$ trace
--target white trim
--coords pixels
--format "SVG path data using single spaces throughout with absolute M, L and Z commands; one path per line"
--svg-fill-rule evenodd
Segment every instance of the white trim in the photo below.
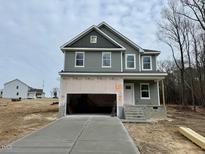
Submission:
M 79 40 L 82 36 L 87 34 L 88 33 L 92 30 L 94 29 L 95 30 L 105 37 L 113 43 L 118 46 L 122 48 L 123 49 L 125 49 L 122 45 L 117 42 L 110 37 L 99 29 L 99 28 L 94 25 L 90 27 L 89 28 L 82 32 L 78 35 L 69 41 L 64 44 L 60 47 L 62 49 L 66 46 L 75 42 Z
M 75 67 L 85 67 L 85 52 L 75 52 Z M 83 66 L 77 66 L 76 63 L 76 58 L 78 53 L 82 53 L 83 55 Z
M 148 99 L 146 100 L 150 99 L 150 84 L 148 83 L 140 83 L 140 99 Z M 142 85 L 148 85 L 148 89 L 149 97 L 142 97 L 142 93 L 141 88 Z
M 158 102 L 159 107 L 160 105 L 160 100 L 159 87 L 159 80 L 157 80 L 157 90 Z
M 111 52 L 102 52 L 102 57 L 101 61 L 102 59 L 101 67 L 104 68 L 111 68 L 112 66 L 112 56 Z M 104 54 L 110 54 L 110 66 L 104 66 L 103 63 L 103 58 Z
M 141 56 L 139 52 L 139 71 L 141 71 Z
M 121 53 L 121 72 L 123 72 L 123 59 L 122 50 Z
M 132 105 L 135 105 L 135 92 L 134 83 L 125 83 L 124 85 L 124 89 L 123 90 L 127 89 L 126 88 L 126 85 L 131 85 L 133 88 L 133 100 Z M 125 99 L 125 98 L 124 97 L 124 99 Z
M 121 48 L 79 48 L 73 47 L 75 48 L 69 47 L 67 48 L 61 48 L 61 50 L 68 50 L 68 51 L 72 50 L 70 51 L 75 50 L 81 50 L 86 51 L 84 50 L 95 51 L 112 51 L 110 50 L 115 51 L 124 51 L 127 49 Z
M 160 54 L 160 52 L 146 52 L 146 51 L 142 54 L 146 55 L 147 54 Z
M 144 49 L 139 46 L 129 39 L 119 32 L 113 28 L 105 22 L 104 21 L 100 23 L 97 27 L 99 28 L 103 25 L 107 26 L 107 27 L 117 34 L 131 44 L 135 47 L 139 49 L 140 52 L 144 52 Z
M 96 44 L 97 42 L 97 37 L 96 35 L 92 35 L 90 36 L 90 43 L 92 44 Z M 96 42 L 92 42 L 93 40 L 91 38 L 94 37 L 95 37 L 96 41 Z
M 128 69 L 133 69 L 131 70 L 136 69 L 136 54 L 125 54 L 125 68 Z M 134 56 L 134 68 L 128 68 L 127 65 L 127 56 Z
M 158 56 L 156 56 L 152 58 L 155 58 L 155 70 L 158 70 L 158 64 L 157 66 L 158 62 Z
M 142 70 L 144 71 L 148 71 L 152 70 L 152 56 L 142 56 Z M 150 59 L 150 69 L 144 69 L 144 57 L 149 57 Z
M 147 76 L 152 77 L 156 76 L 163 77 L 167 76 L 167 73 L 162 72 L 160 73 L 161 72 L 157 73 L 86 73 L 70 72 L 59 72 L 60 75 L 89 75 L 93 76 L 92 75 L 96 76 L 97 75 L 112 76 Z
M 93 25 L 91 26 L 77 35 L 73 38 L 67 42 L 62 45 L 61 47 L 60 45 L 61 50 L 63 48 L 75 40 L 76 40 L 81 36 L 84 34 L 85 34 L 91 30 L 93 28 L 94 28 L 95 25 Z

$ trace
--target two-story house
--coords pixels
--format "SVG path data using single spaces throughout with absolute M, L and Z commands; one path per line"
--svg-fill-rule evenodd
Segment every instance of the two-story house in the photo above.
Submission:
M 45 96 L 45 92 L 44 94 L 43 89 L 37 89 L 32 87 L 28 85 L 22 81 L 18 79 L 15 79 L 5 83 L 4 85 L 4 89 L 2 91 L 2 97 L 5 98 L 19 99 L 20 98 L 25 99 L 30 98 L 28 99 L 44 98 Z
M 163 80 L 167 74 L 163 72 L 159 72 L 156 68 L 157 64 L 157 57 L 160 53 L 160 51 L 144 49 L 133 42 L 106 23 L 102 22 L 97 26 L 93 25 L 68 42 L 61 46 L 61 50 L 64 55 L 64 69 L 59 73 L 61 77 L 60 84 L 60 95 L 59 112 L 60 116 L 65 116 L 69 114 L 88 114 L 92 113 L 115 114 L 120 118 L 133 119 L 141 119 L 158 118 L 166 116 L 166 110 L 162 100 L 164 100 L 163 87 Z

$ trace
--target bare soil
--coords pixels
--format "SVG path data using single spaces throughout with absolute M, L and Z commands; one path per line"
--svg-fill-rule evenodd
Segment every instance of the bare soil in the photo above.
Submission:
M 205 136 L 205 109 L 203 108 L 197 108 L 197 112 L 196 112 L 189 110 L 183 111 L 179 110 L 180 106 L 168 106 L 167 109 L 168 119 L 166 120 L 157 121 L 150 123 L 124 123 L 125 126 L 135 142 L 137 146 L 142 154 L 205 154 L 205 151 L 204 151 L 185 137 L 179 133 L 178 128 L 179 126 L 183 126 L 188 127 L 192 129 L 198 133 L 204 136 Z
M 205 154 L 205 152 L 178 132 L 178 126 L 185 126 L 190 128 L 204 136 L 205 136 L 205 109 L 199 108 L 198 107 L 197 112 L 189 111 L 182 111 L 178 110 L 179 106 L 167 106 L 168 116 L 168 120 L 158 121 L 150 123 L 124 123 L 125 126 L 130 134 L 134 140 L 139 149 L 142 154 Z M 43 127 L 49 123 L 57 119 L 58 109 L 58 105 L 50 105 L 54 102 L 59 101 L 55 99 L 44 99 L 28 100 L 24 100 L 17 102 L 12 102 L 8 99 L 0 99 L 0 146 L 6 145 L 17 139 L 22 137 L 34 131 Z
M 59 101 L 56 99 L 27 99 L 16 102 L 11 102 L 11 100 L 9 99 L 4 99 L 0 98 L 0 146 L 3 146 L 8 144 L 15 140 L 24 136 L 42 127 L 55 120 L 56 120 L 58 112 L 58 105 L 51 105 L 53 101 L 54 102 Z

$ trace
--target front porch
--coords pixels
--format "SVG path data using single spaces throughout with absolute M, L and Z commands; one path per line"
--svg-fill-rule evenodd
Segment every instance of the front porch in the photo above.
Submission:
M 127 120 L 130 121 L 143 121 L 149 119 L 162 119 L 166 118 L 166 111 L 164 95 L 164 88 L 163 79 L 153 80 L 148 80 L 138 79 L 136 80 L 132 79 L 132 80 L 128 79 L 124 79 L 123 83 L 124 85 L 123 91 L 124 95 L 123 112 L 122 118 Z

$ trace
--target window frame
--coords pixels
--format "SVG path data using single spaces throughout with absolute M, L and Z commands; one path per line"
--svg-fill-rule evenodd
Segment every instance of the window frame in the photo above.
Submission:
M 95 35 L 91 35 L 90 38 L 90 43 L 92 44 L 96 44 L 97 42 L 97 38 L 99 38 Z M 96 38 L 96 42 L 93 42 L 91 38 L 94 37 Z
M 136 69 L 136 54 L 125 54 L 125 69 L 130 69 L 131 70 Z M 132 68 L 128 67 L 127 62 L 128 62 L 127 59 L 128 56 L 134 56 L 134 67 Z
M 75 51 L 75 67 L 85 67 L 85 52 L 81 52 L 77 51 L 76 53 Z M 82 66 L 76 65 L 77 60 L 77 55 L 78 53 L 82 53 L 83 55 L 83 59 L 78 59 L 79 60 L 83 60 L 83 65 Z
M 101 63 L 102 67 L 103 68 L 111 68 L 112 66 L 112 56 L 111 52 L 102 52 L 102 65 Z M 104 66 L 103 63 L 104 59 L 103 58 L 104 54 L 110 54 L 110 66 Z
M 152 56 L 142 56 L 142 70 L 145 71 L 152 70 Z M 145 57 L 149 57 L 150 59 L 150 68 L 148 69 L 144 68 L 144 59 Z
M 140 83 L 140 97 L 141 99 L 150 99 L 150 84 L 149 83 Z M 149 95 L 149 97 L 144 97 L 142 95 L 143 90 L 142 90 L 142 85 L 147 85 L 148 86 L 148 90 L 146 90 L 146 92 L 148 92 Z M 144 91 L 145 91 L 145 90 Z

